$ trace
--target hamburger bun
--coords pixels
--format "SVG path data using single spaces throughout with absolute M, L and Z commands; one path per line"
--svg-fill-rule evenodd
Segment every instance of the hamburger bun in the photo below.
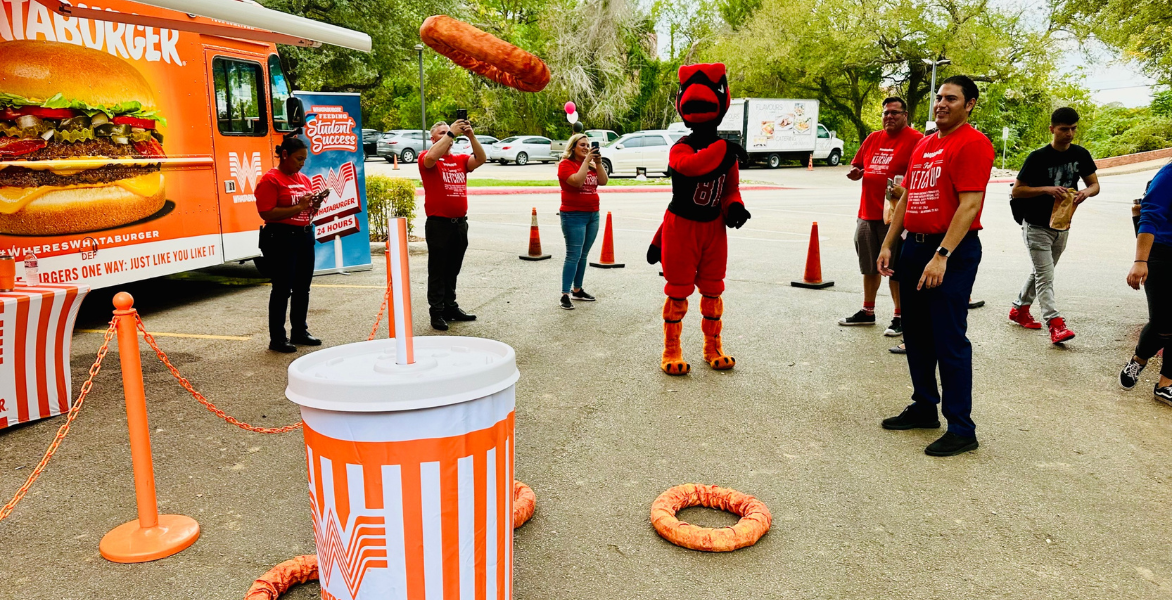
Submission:
M 154 174 L 160 185 L 147 185 L 136 191 L 131 191 L 115 183 L 95 187 L 37 188 L 44 193 L 11 214 L 0 211 L 0 234 L 33 235 L 54 235 L 80 233 L 117 227 L 149 217 L 162 209 L 165 203 L 165 192 L 161 174 Z M 0 188 L 0 195 L 17 190 L 27 192 L 28 188 Z
M 153 90 L 141 73 L 130 63 L 108 53 L 68 43 L 19 40 L 0 43 L 0 90 L 34 100 L 44 101 L 58 94 L 69 100 L 77 100 L 93 106 L 113 106 L 123 102 L 138 101 L 146 111 L 157 109 Z

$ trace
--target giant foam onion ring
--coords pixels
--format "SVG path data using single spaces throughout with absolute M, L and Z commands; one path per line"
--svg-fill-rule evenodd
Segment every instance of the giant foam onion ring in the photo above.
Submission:
M 519 481 L 514 481 L 513 496 L 513 528 L 515 529 L 519 527 L 529 520 L 533 515 L 535 511 L 535 495 L 531 488 L 525 484 Z
M 753 545 L 770 529 L 772 518 L 769 510 L 764 503 L 753 497 L 732 489 L 702 484 L 686 484 L 668 489 L 653 502 L 650 516 L 653 525 L 660 536 L 676 545 L 695 550 L 714 552 L 731 551 Z M 730 512 L 742 517 L 734 526 L 717 529 L 701 527 L 677 520 L 676 513 L 681 509 L 695 506 L 702 506 Z
M 550 82 L 550 73 L 546 64 L 538 57 L 473 26 L 444 15 L 435 15 L 426 19 L 420 29 L 421 40 L 438 53 L 444 55 L 458 65 L 472 72 L 507 86 L 526 92 L 537 92 L 543 90 Z

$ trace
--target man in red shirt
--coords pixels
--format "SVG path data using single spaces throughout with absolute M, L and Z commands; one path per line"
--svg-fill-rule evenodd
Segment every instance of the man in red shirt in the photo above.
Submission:
M 951 456 L 978 448 L 972 416 L 972 349 L 966 336 L 968 303 L 983 250 L 978 235 L 982 206 L 996 152 L 988 138 L 967 123 L 979 95 L 975 82 L 961 74 L 943 80 L 933 106 L 938 133 L 922 138 L 913 151 L 893 219 L 877 262 L 881 274 L 892 276 L 892 251 L 904 229 L 908 232 L 898 263 L 907 358 L 913 386 L 912 403 L 898 416 L 885 419 L 882 424 L 885 429 L 938 428 L 937 403 L 948 422 L 947 432 L 924 450 L 931 456 Z M 939 366 L 942 393 L 938 390 L 936 373 Z
M 893 177 L 901 178 L 906 171 L 912 150 L 924 135 L 908 126 L 908 116 L 905 102 L 899 97 L 890 97 L 883 101 L 883 129 L 868 136 L 852 160 L 852 169 L 846 176 L 853 181 L 862 180 L 862 192 L 854 241 L 864 282 L 864 297 L 863 308 L 854 314 L 839 321 L 842 326 L 868 326 L 876 324 L 875 301 L 882 278 L 877 267 L 877 259 L 889 227 L 890 213 L 884 211 Z M 902 334 L 901 308 L 898 281 L 890 279 L 890 290 L 894 305 L 894 316 L 884 335 L 895 337 Z
M 432 327 L 441 331 L 448 330 L 448 321 L 473 321 L 476 317 L 461 310 L 456 302 L 456 284 L 468 244 L 467 231 L 467 174 L 486 162 L 486 154 L 467 120 L 458 120 L 450 127 L 444 122 L 437 122 L 431 129 L 431 147 L 418 162 L 425 194 L 424 205 L 426 216 L 425 233 L 428 250 L 428 283 L 427 296 Z M 469 139 L 473 150 L 473 155 L 450 155 L 451 144 L 461 134 Z

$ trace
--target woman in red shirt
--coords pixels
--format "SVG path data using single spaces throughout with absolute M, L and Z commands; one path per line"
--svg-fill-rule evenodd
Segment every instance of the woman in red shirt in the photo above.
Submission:
M 560 307 L 567 310 L 575 309 L 571 299 L 582 301 L 596 300 L 582 288 L 588 253 L 597 235 L 599 224 L 599 198 L 596 187 L 607 184 L 608 179 L 598 151 L 584 134 L 576 134 L 570 138 L 558 167 L 558 176 L 561 189 L 561 205 L 560 209 L 561 225 L 566 244 L 566 256 L 562 273 L 562 291 Z
M 306 322 L 315 255 L 311 219 L 326 191 L 314 195 L 310 179 L 300 173 L 307 157 L 306 144 L 294 134 L 289 134 L 277 148 L 280 164 L 263 176 L 255 187 L 256 207 L 265 224 L 260 235 L 260 246 L 272 283 L 268 309 L 269 317 L 270 350 L 287 353 L 296 352 L 296 345 L 319 346 L 323 342 L 309 334 Z M 293 334 L 286 339 L 285 314 L 292 300 L 289 318 Z

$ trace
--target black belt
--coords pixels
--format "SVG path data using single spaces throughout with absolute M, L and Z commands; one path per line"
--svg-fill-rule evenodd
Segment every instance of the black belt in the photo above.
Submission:
M 303 226 L 286 224 L 287 223 L 280 223 L 274 222 L 272 223 L 265 223 L 265 228 L 270 227 L 278 230 L 282 230 L 298 232 L 308 232 L 312 231 L 313 226 L 312 224 Z
M 457 218 L 444 217 L 438 216 L 430 216 L 426 219 L 431 220 L 449 221 L 452 223 L 456 223 L 468 221 L 466 216 Z
M 909 239 L 914 241 L 917 243 L 922 243 L 939 244 L 944 238 L 946 234 L 933 234 L 913 233 L 909 232 Z

